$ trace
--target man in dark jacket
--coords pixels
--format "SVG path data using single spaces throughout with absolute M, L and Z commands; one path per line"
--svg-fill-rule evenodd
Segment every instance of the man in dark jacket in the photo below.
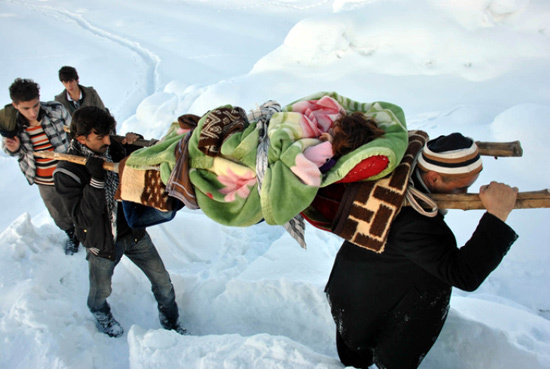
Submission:
M 75 67 L 64 66 L 58 71 L 59 79 L 65 88 L 65 90 L 59 94 L 55 96 L 55 101 L 62 103 L 71 115 L 75 110 L 81 107 L 90 106 L 95 106 L 105 110 L 107 110 L 97 92 L 93 87 L 86 87 L 79 84 L 79 77 Z
M 114 197 L 118 184 L 118 174 L 112 171 L 105 171 L 102 165 L 106 162 L 118 162 L 127 155 L 122 145 L 110 140 L 110 133 L 114 129 L 115 121 L 110 114 L 97 107 L 83 107 L 74 112 L 70 134 L 72 138 L 68 153 L 88 158 L 85 166 L 64 161 L 60 162 L 54 174 L 55 185 L 76 226 L 76 235 L 87 250 L 90 288 L 87 303 L 90 310 L 99 323 L 101 330 L 110 336 L 117 337 L 123 334 L 123 329 L 112 315 L 107 299 L 111 292 L 111 280 L 115 267 L 124 254 L 145 273 L 152 285 L 152 290 L 158 305 L 160 322 L 163 328 L 183 334 L 185 330 L 180 326 L 178 309 L 175 299 L 175 292 L 168 273 L 154 245 L 145 229 L 130 229 L 121 208 Z
M 518 189 L 500 183 L 492 182 L 480 188 L 480 198 L 486 210 L 470 240 L 461 248 L 457 248 L 455 237 L 445 222 L 442 210 L 433 217 L 422 215 L 411 207 L 404 207 L 392 224 L 384 251 L 379 254 L 345 241 L 336 257 L 332 272 L 326 287 L 326 291 L 337 328 L 336 339 L 338 352 L 343 365 L 366 368 L 374 363 L 380 368 L 417 368 L 438 337 L 448 313 L 452 286 L 468 291 L 474 291 L 499 264 L 517 237 L 514 231 L 504 223 L 515 204 Z M 456 133 L 429 141 L 419 158 L 413 174 L 414 187 L 426 193 L 465 193 L 477 178 L 482 167 L 477 145 L 470 139 Z

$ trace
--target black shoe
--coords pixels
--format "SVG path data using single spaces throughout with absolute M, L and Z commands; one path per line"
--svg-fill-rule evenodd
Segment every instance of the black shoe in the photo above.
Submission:
M 78 244 L 74 244 L 74 243 L 71 239 L 67 240 L 64 246 L 64 250 L 66 255 L 72 255 L 78 252 Z
M 187 334 L 187 330 L 181 326 L 179 322 L 177 322 L 177 323 L 169 325 L 163 325 L 163 328 L 167 330 L 172 330 L 181 335 L 183 335 Z
M 173 330 L 177 333 L 181 335 L 183 335 L 187 334 L 187 330 L 181 326 L 179 322 L 178 322 L 170 329 Z
M 74 229 L 72 230 L 65 231 L 68 237 L 68 239 L 65 244 L 64 246 L 64 250 L 66 255 L 72 255 L 78 252 L 78 247 L 80 243 L 75 234 Z
M 169 321 L 163 313 L 159 313 L 160 322 L 162 327 L 167 330 L 173 330 L 179 334 L 182 335 L 186 334 L 187 332 L 180 324 L 179 319 L 174 322 L 175 321 Z
M 123 328 L 120 324 L 113 316 L 110 312 L 106 313 L 99 311 L 92 313 L 96 319 L 99 326 L 99 330 L 111 337 L 117 337 L 121 336 L 124 332 Z

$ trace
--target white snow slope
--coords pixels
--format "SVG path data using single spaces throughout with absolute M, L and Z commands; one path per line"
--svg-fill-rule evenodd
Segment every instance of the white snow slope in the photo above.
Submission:
M 63 64 L 77 67 L 82 85 L 94 86 L 118 121 L 118 132 L 139 132 L 148 138 L 160 138 L 170 123 L 183 113 L 201 114 L 222 104 L 234 104 L 249 110 L 271 98 L 284 104 L 318 91 L 334 91 L 359 101 L 387 100 L 404 108 L 410 129 L 424 129 L 432 137 L 458 131 L 482 141 L 522 141 L 523 158 L 485 158 L 485 169 L 473 191 L 492 180 L 506 182 L 528 192 L 550 187 L 548 136 L 550 132 L 550 3 L 544 0 L 272 0 L 133 0 L 4 0 L 0 2 L 0 87 L 0 102 L 9 103 L 8 87 L 16 77 L 31 78 L 40 83 L 42 101 L 50 100 L 63 89 L 56 72 Z M 181 210 L 173 221 L 148 229 L 171 274 L 187 337 L 161 329 L 147 278 L 125 258 L 116 269 L 110 303 L 126 333 L 116 340 L 98 332 L 86 305 L 88 282 L 84 251 L 66 257 L 61 248 L 65 236 L 48 217 L 35 186 L 28 186 L 14 159 L 2 153 L 0 162 L 0 368 L 341 368 L 334 342 L 335 329 L 323 290 L 341 240 L 332 234 L 307 226 L 308 250 L 302 250 L 282 228 L 263 224 L 245 228 L 226 228 L 205 217 L 201 211 Z M 420 367 L 433 369 L 550 368 L 550 213 L 548 209 L 514 210 L 507 222 L 521 235 L 499 267 L 474 294 L 454 290 L 450 314 L 440 337 Z M 461 245 L 469 238 L 483 212 L 450 210 L 447 219 Z

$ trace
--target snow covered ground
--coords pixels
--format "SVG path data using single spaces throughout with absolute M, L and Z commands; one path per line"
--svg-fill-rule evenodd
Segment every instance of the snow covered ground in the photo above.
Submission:
M 431 137 L 458 131 L 482 141 L 522 141 L 523 158 L 487 158 L 478 186 L 497 179 L 528 191 L 550 187 L 549 149 L 550 85 L 550 4 L 545 0 L 273 0 L 133 0 L 5 0 L 0 2 L 0 87 L 0 103 L 9 104 L 8 87 L 16 77 L 31 78 L 40 83 L 42 100 L 50 100 L 63 88 L 56 75 L 62 65 L 76 66 L 82 85 L 93 85 L 118 121 L 118 132 L 135 131 L 149 138 L 160 138 L 170 123 L 183 113 L 203 114 L 208 110 L 228 102 L 249 110 L 271 98 L 284 104 L 318 91 L 334 91 L 359 101 L 384 100 L 404 108 L 410 129 L 425 129 Z M 86 305 L 88 285 L 84 251 L 70 257 L 61 252 L 64 234 L 56 228 L 46 212 L 36 188 L 28 186 L 15 161 L 2 153 L 0 157 L 0 344 L 0 368 L 341 368 L 334 344 L 334 327 L 323 290 L 341 240 L 332 234 L 307 226 L 307 251 L 300 248 L 282 228 L 262 224 L 247 228 L 227 228 L 214 223 L 199 211 L 181 210 L 173 221 L 149 229 L 172 277 L 183 324 L 191 334 L 183 336 L 160 329 L 153 297 L 145 276 L 131 263 L 124 259 L 115 272 L 110 304 L 127 333 L 116 340 L 98 332 Z M 450 314 L 441 336 L 420 367 L 433 369 L 550 368 L 550 209 L 514 210 L 507 222 L 521 235 L 501 265 L 474 294 L 454 290 Z M 467 241 L 482 212 L 453 210 L 446 216 L 460 243 Z

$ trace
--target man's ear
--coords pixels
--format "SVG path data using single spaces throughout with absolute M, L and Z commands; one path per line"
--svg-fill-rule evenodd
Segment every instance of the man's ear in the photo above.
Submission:
M 425 176 L 426 182 L 426 184 L 430 190 L 436 186 L 437 184 L 442 182 L 442 179 L 440 174 L 434 171 L 428 171 Z
M 76 137 L 77 141 L 83 145 L 85 145 L 86 141 L 86 140 L 85 136 L 81 135 Z

